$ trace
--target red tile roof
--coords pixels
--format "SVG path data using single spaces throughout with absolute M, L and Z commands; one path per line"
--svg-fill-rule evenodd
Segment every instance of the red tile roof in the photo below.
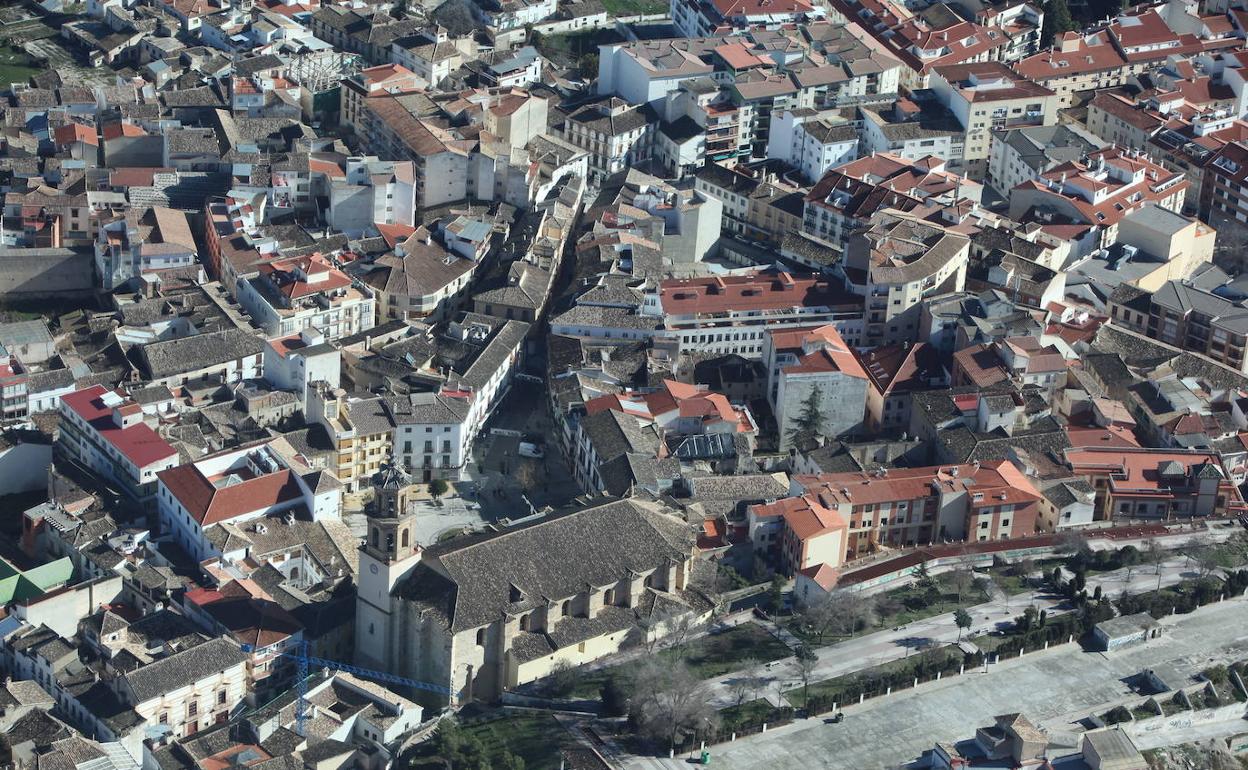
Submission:
M 816 583 L 821 588 L 826 591 L 830 591 L 837 584 L 838 572 L 836 569 L 825 563 L 799 570 L 800 574 Z
M 1122 426 L 1112 425 L 1107 427 L 1067 426 L 1066 432 L 1072 447 L 1078 449 L 1101 447 L 1128 448 L 1141 446 L 1129 428 Z
M 55 143 L 59 145 L 81 142 L 93 146 L 98 146 L 99 140 L 94 128 L 74 122 L 57 127 L 54 133 Z
M 1188 494 L 1189 476 L 1203 468 L 1214 468 L 1223 476 L 1218 488 L 1230 492 L 1232 503 L 1242 504 L 1242 498 L 1230 482 L 1216 453 L 1128 447 L 1107 449 L 1099 448 L 1065 450 L 1065 459 L 1075 473 L 1108 475 L 1110 489 L 1117 494 L 1153 497 L 1173 497 L 1177 494 Z M 1159 469 L 1162 464 L 1174 462 L 1180 466 L 1185 477 L 1171 481 L 1160 475 Z
M 268 278 L 280 293 L 292 299 L 351 286 L 351 279 L 318 254 L 305 256 L 262 264 L 259 268 L 260 273 Z M 307 281 L 297 275 L 297 271 L 306 276 L 328 273 L 325 278 L 314 281 Z
M 242 515 L 265 510 L 300 497 L 301 491 L 292 473 L 286 469 L 218 488 L 192 463 L 163 471 L 157 476 L 195 521 L 204 526 L 232 519 Z
M 690 316 L 694 315 L 784 309 L 800 306 L 808 307 L 831 306 L 851 300 L 841 287 L 824 278 L 795 276 L 786 272 L 759 272 L 754 274 L 665 280 L 660 283 L 660 299 L 664 313 L 670 316 Z
M 1030 480 L 1009 461 L 984 462 L 977 467 L 972 464 L 924 467 L 907 469 L 890 469 L 882 476 L 864 472 L 839 473 L 795 476 L 793 480 L 799 488 L 815 494 L 828 505 L 843 504 L 857 505 L 920 499 L 933 495 L 936 485 L 946 492 L 965 491 L 969 493 L 982 493 L 992 499 L 992 504 L 1023 504 L 1037 501 L 1042 497 Z
M 860 379 L 868 379 L 867 373 L 834 326 L 827 325 L 808 331 L 792 331 L 772 333 L 772 344 L 776 349 L 797 348 L 798 363 L 784 368 L 784 374 L 797 374 L 839 372 Z M 806 353 L 800 353 L 805 349 L 811 349 Z
M 984 387 L 1009 380 L 1009 373 L 996 352 L 989 344 L 978 344 L 959 350 L 953 354 L 954 367 L 963 376 L 957 381 Z
M 883 346 L 855 352 L 870 380 L 872 388 L 879 393 L 890 394 L 930 389 L 930 379 L 943 378 L 944 370 L 939 353 L 933 346 L 921 342 L 916 344 Z
M 238 642 L 260 648 L 279 643 L 302 631 L 303 627 L 293 616 L 279 605 L 251 580 L 228 582 L 219 589 L 198 589 L 187 594 L 185 600 L 196 605 L 235 638 Z
M 103 386 L 97 385 L 61 397 L 62 405 L 86 421 L 102 440 L 110 444 L 138 468 L 142 469 L 160 461 L 177 456 L 177 451 L 145 423 L 140 422 L 124 429 L 117 426 L 113 420 L 112 409 L 104 404 L 102 397 L 108 391 Z
M 405 240 L 413 234 L 418 229 L 410 225 L 400 224 L 396 224 L 376 223 L 375 226 L 390 248 L 393 249 L 399 243 Z

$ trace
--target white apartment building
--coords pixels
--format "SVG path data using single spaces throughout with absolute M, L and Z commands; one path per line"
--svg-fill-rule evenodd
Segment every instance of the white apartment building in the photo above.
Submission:
M 395 462 L 403 466 L 413 476 L 419 475 L 426 482 L 434 478 L 459 479 L 466 458 L 470 435 L 464 427 L 471 403 L 468 398 L 431 393 L 413 393 L 408 396 L 388 398 L 383 401 L 394 424 L 393 451 Z
M 115 690 L 120 699 L 129 706 L 151 727 L 164 726 L 176 737 L 183 738 L 227 721 L 236 707 L 245 701 L 248 691 L 247 655 L 231 640 L 218 638 L 149 663 L 113 680 Z
M 72 460 L 116 486 L 121 491 L 142 504 L 149 504 L 156 493 L 157 473 L 177 465 L 179 453 L 144 422 L 142 407 L 118 393 L 97 385 L 63 395 L 60 401 L 61 416 L 58 445 Z
M 257 278 L 240 282 L 239 302 L 268 336 L 286 336 L 313 326 L 331 340 L 365 331 L 374 325 L 374 300 L 371 292 L 361 284 L 356 283 L 322 256 L 315 254 L 261 264 Z
M 767 148 L 767 158 L 781 160 L 799 169 L 801 175 L 812 183 L 820 179 L 827 170 L 859 157 L 859 131 L 851 123 L 808 115 L 806 110 L 786 110 L 772 115 Z
M 158 475 L 157 505 L 163 535 L 173 540 L 197 561 L 221 556 L 222 552 L 205 533 L 211 526 L 224 523 L 238 524 L 276 513 L 290 512 L 312 520 L 338 519 L 341 509 L 341 486 L 334 484 L 310 488 L 298 469 L 268 443 L 221 452 L 191 463 L 167 469 Z
M 371 230 L 375 224 L 395 224 L 414 226 L 416 206 L 416 171 L 412 161 L 380 161 L 375 158 L 352 157 L 347 159 L 344 179 L 333 181 L 329 187 L 329 199 L 328 224 L 333 229 L 345 233 L 350 238 L 358 238 Z
M 300 404 L 306 404 L 307 394 L 313 383 L 324 382 L 334 389 L 340 385 L 341 355 L 339 350 L 327 342 L 324 334 L 313 328 L 307 328 L 295 334 L 268 340 L 263 351 L 263 366 L 264 378 L 276 388 L 292 392 L 298 396 Z

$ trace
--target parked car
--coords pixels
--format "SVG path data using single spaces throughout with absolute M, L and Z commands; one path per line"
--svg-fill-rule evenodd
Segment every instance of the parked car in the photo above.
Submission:
M 518 454 L 523 457 L 540 459 L 544 457 L 544 449 L 540 446 L 536 444 L 528 442 L 519 442 Z

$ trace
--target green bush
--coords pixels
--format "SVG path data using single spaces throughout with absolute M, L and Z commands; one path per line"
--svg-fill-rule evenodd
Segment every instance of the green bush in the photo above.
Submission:
M 1133 717 L 1130 710 L 1123 706 L 1119 705 L 1104 714 L 1103 721 L 1108 725 L 1123 723 L 1132 721 Z
M 1216 665 L 1206 668 L 1201 672 L 1203 677 L 1210 682 L 1216 685 L 1222 684 L 1227 682 L 1229 678 L 1229 673 L 1227 667 L 1223 665 Z

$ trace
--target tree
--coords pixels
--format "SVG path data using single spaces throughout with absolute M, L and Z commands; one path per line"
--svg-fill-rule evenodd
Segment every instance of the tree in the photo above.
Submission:
M 618 674 L 612 674 L 603 682 L 599 692 L 606 713 L 611 716 L 623 716 L 627 714 L 631 691 L 628 682 L 622 680 Z
M 1025 577 L 1033 572 L 1036 568 L 1036 563 L 1034 558 L 1022 558 L 1012 564 L 1010 570 L 1011 574 L 1015 576 Z
M 1220 550 L 1216 544 L 1206 539 L 1199 539 L 1183 551 L 1190 561 L 1196 565 L 1199 578 L 1203 579 L 1208 577 L 1223 566 Z
M 588 53 L 581 56 L 578 61 L 578 70 L 582 77 L 586 79 L 592 79 L 597 76 L 599 68 L 599 55 L 595 53 Z
M 1048 46 L 1053 44 L 1056 37 L 1067 31 L 1075 30 L 1077 26 L 1072 17 L 1066 0 L 1048 0 L 1044 6 L 1044 18 L 1041 45 Z
M 693 674 L 683 660 L 651 655 L 641 663 L 633 678 L 630 715 L 643 736 L 674 748 L 682 737 L 715 726 L 719 714 L 710 703 L 710 690 L 708 685 Z
M 505 750 L 501 763 L 502 770 L 526 770 L 526 765 L 523 759 L 524 758 Z
M 434 500 L 438 499 L 449 491 L 449 486 L 445 480 L 441 479 L 434 479 L 428 483 L 428 489 L 429 493 Z
M 936 588 L 936 583 L 928 568 L 926 562 L 922 562 L 915 567 L 912 573 L 914 577 L 914 582 L 916 586 L 925 591 L 929 591 Z
M 439 725 L 432 742 L 436 756 L 442 760 L 448 770 L 489 770 L 490 764 L 486 749 L 480 738 L 465 731 L 451 720 L 443 720 Z
M 825 420 L 822 402 L 822 388 L 816 384 L 810 391 L 802 404 L 801 410 L 794 419 L 788 434 L 789 442 L 798 448 L 802 448 L 817 444 L 822 435 L 823 424 Z
M 554 698 L 566 698 L 572 691 L 575 686 L 579 676 L 577 668 L 565 660 L 561 660 L 553 666 L 547 678 L 547 692 Z
M 958 603 L 962 603 L 963 595 L 972 587 L 975 577 L 974 573 L 970 568 L 963 566 L 958 566 L 946 575 L 949 586 L 953 589 Z
M 757 675 L 743 674 L 731 680 L 730 685 L 731 691 L 735 697 L 736 706 L 741 706 L 746 700 L 750 700 L 760 687 L 761 678 Z M 759 664 L 754 658 L 746 658 L 738 662 L 741 671 L 748 671 Z
M 966 609 L 962 608 L 957 608 L 954 613 L 954 621 L 959 631 L 958 636 L 959 643 L 964 631 L 971 628 L 973 621 L 972 617 Z
M 821 598 L 803 604 L 800 610 L 803 622 L 817 635 L 821 644 L 830 632 L 842 636 L 848 636 L 861 629 L 872 625 L 876 620 L 874 600 L 858 592 L 843 590 L 830 592 Z
M 778 574 L 773 577 L 768 590 L 768 602 L 772 612 L 777 615 L 780 613 L 783 607 L 783 598 L 786 585 L 786 581 L 783 576 Z
M 803 707 L 806 707 L 808 703 L 808 689 L 810 679 L 818 663 L 818 658 L 814 651 L 805 645 L 796 648 L 795 655 L 799 672 L 803 685 Z
M 1030 605 L 1024 609 L 1024 614 L 1015 619 L 1015 626 L 1020 632 L 1025 633 L 1038 626 L 1038 618 L 1039 614 L 1037 609 L 1034 605 Z
M 1058 542 L 1055 549 L 1057 553 L 1074 555 L 1086 552 L 1090 550 L 1087 538 L 1084 534 L 1076 530 L 1068 530 L 1059 536 Z
M 1166 558 L 1166 552 L 1155 539 L 1150 538 L 1145 544 L 1143 555 L 1144 561 L 1153 566 L 1157 575 L 1157 593 L 1161 590 L 1162 571 L 1161 567 Z

